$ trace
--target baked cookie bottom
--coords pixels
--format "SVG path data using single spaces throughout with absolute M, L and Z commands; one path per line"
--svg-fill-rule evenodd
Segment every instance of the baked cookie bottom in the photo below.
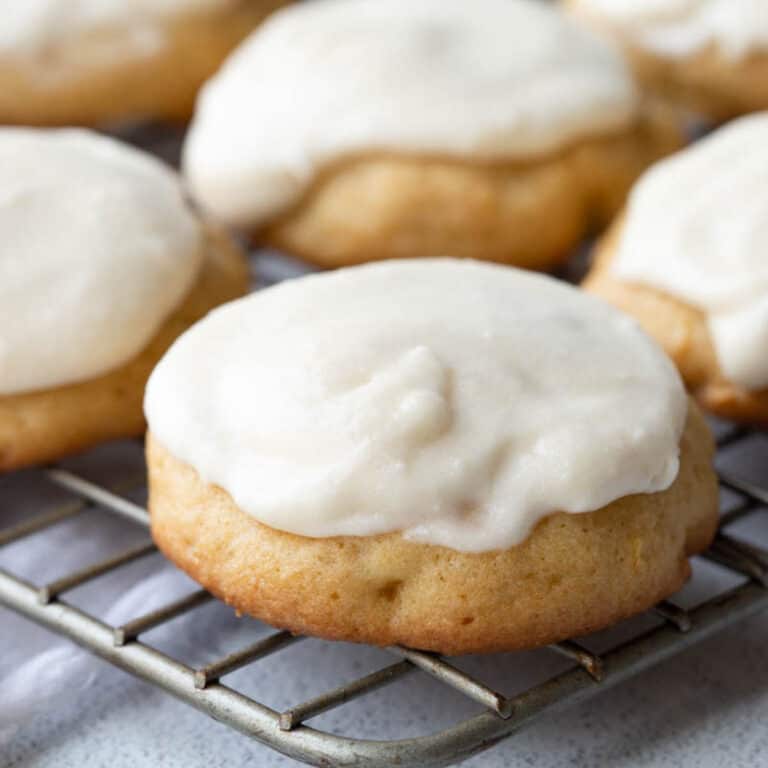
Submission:
M 550 269 L 563 262 L 588 232 L 607 223 L 622 204 L 633 181 L 650 163 L 682 146 L 681 122 L 667 110 L 649 109 L 622 133 L 585 140 L 556 155 L 525 163 L 473 163 L 455 159 L 384 154 L 364 155 L 347 159 L 323 170 L 300 202 L 254 235 L 256 239 L 325 267 L 344 266 L 372 260 L 440 255 L 491 260 L 534 269 Z
M 636 318 L 643 328 L 658 341 L 678 367 L 688 388 L 703 407 L 717 416 L 735 421 L 768 426 L 768 390 L 749 391 L 727 379 L 720 367 L 706 316 L 702 311 L 659 289 L 636 283 L 624 282 L 612 274 L 611 267 L 622 226 L 620 219 L 597 246 L 592 267 L 583 284 L 584 289 L 600 297 Z
M 721 122 L 748 113 L 768 109 L 768 52 L 755 53 L 740 61 L 733 61 L 727 58 L 713 45 L 695 54 L 682 58 L 661 57 L 631 45 L 626 45 L 628 55 L 639 79 L 648 89 L 667 101 L 695 112 L 716 122 Z
M 143 119 L 187 120 L 192 114 L 197 90 L 217 69 L 229 52 L 271 11 L 286 4 L 289 0 L 242 0 L 218 11 L 172 17 L 158 31 L 161 43 L 149 53 L 127 50 L 123 56 L 109 49 L 121 47 L 121 30 L 104 30 L 51 48 L 42 55 L 25 59 L 0 57 L 0 123 L 36 125 L 97 125 L 124 120 Z
M 149 436 L 147 445 L 152 533 L 160 549 L 189 575 L 236 609 L 297 633 L 379 645 L 399 644 L 451 654 L 504 651 L 538 646 L 593 631 L 648 608 L 678 589 L 690 575 L 687 557 L 706 548 L 714 535 L 718 514 L 718 489 L 712 466 L 713 443 L 708 429 L 693 402 L 681 446 L 681 468 L 675 483 L 665 492 L 625 497 L 597 511 L 584 514 L 557 513 L 541 521 L 527 540 L 511 549 L 473 554 L 404 540 L 399 533 L 366 537 L 306 538 L 266 527 L 237 507 L 226 491 L 202 481 L 196 472 Z
M 0 471 L 10 470 L 54 460 L 111 439 L 142 435 L 146 426 L 143 414 L 143 398 L 145 385 L 151 371 L 169 346 L 180 334 L 214 307 L 240 296 L 247 292 L 249 277 L 247 263 L 243 254 L 226 233 L 209 225 L 207 255 L 196 283 L 183 303 L 166 321 L 149 344 L 137 357 L 120 367 L 100 377 L 61 387 L 0 397 Z

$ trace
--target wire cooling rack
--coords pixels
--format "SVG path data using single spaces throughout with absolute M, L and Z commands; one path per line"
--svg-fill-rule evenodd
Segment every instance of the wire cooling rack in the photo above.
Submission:
M 36 584 L 0 568 L 0 603 L 74 642 L 123 669 L 155 685 L 210 716 L 291 757 L 318 766 L 419 767 L 452 765 L 510 736 L 535 719 L 565 705 L 586 700 L 724 628 L 768 606 L 768 550 L 735 538 L 724 529 L 745 517 L 768 511 L 768 489 L 721 471 L 721 486 L 729 499 L 714 545 L 703 556 L 740 577 L 739 584 L 686 611 L 671 601 L 658 604 L 652 611 L 662 621 L 650 630 L 598 655 L 572 639 L 548 647 L 549 651 L 574 661 L 569 670 L 511 697 L 492 689 L 440 656 L 402 647 L 387 648 L 394 661 L 374 672 L 279 711 L 221 682 L 223 676 L 278 652 L 286 653 L 303 639 L 280 630 L 197 669 L 141 640 L 144 634 L 215 599 L 200 589 L 116 627 L 65 600 L 68 592 L 156 551 L 150 540 L 49 582 Z M 396 682 L 410 673 L 428 675 L 483 706 L 481 713 L 439 732 L 399 740 L 375 741 L 335 735 L 306 725 L 313 717 Z M 146 509 L 110 488 L 95 483 L 63 467 L 54 466 L 42 471 L 47 480 L 65 490 L 69 499 L 0 531 L 0 549 L 96 508 L 147 528 L 149 520 Z M 718 438 L 721 451 L 749 440 L 755 433 L 731 426 Z M 349 727 L 354 730 L 353 707 Z

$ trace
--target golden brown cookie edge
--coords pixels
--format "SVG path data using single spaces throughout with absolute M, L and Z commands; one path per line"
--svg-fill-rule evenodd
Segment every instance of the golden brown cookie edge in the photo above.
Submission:
M 525 162 L 472 162 L 463 159 L 374 152 L 345 158 L 322 169 L 300 201 L 253 233 L 255 242 L 263 242 L 322 267 L 347 266 L 376 260 L 436 256 L 483 259 L 531 269 L 550 270 L 563 263 L 586 234 L 607 224 L 624 202 L 628 190 L 643 170 L 655 161 L 680 148 L 685 143 L 679 115 L 657 104 L 645 103 L 628 129 L 584 139 L 557 153 Z
M 397 533 L 367 537 L 306 538 L 267 527 L 240 510 L 224 490 L 201 481 L 194 469 L 177 459 L 150 436 L 147 443 L 152 531 L 157 546 L 181 569 L 235 609 L 300 634 L 379 645 L 400 644 L 450 654 L 505 651 L 538 646 L 594 631 L 647 609 L 680 588 L 690 573 L 687 557 L 708 547 L 718 520 L 718 489 L 712 465 L 713 443 L 708 428 L 693 402 L 681 446 L 681 470 L 674 484 L 665 492 L 625 497 L 597 511 L 579 515 L 557 513 L 544 519 L 524 543 L 504 551 L 467 553 L 405 540 Z

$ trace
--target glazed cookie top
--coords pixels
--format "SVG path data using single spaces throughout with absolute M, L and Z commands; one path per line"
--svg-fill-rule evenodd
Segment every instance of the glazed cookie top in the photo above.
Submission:
M 666 56 L 685 56 L 693 54 L 713 43 L 729 58 L 738 59 L 757 50 L 768 51 L 768 4 L 763 0 L 572 0 L 573 4 L 616 26 L 646 48 Z
M 401 531 L 406 538 L 472 552 L 504 548 L 522 541 L 539 519 L 555 511 L 588 512 L 626 495 L 665 490 L 677 476 L 679 443 L 687 412 L 687 398 L 674 366 L 634 321 L 592 297 L 551 278 L 495 265 L 447 259 L 381 262 L 290 281 L 217 309 L 177 340 L 150 377 L 144 406 L 153 436 L 174 455 L 194 467 L 204 480 L 226 489 L 241 508 L 269 526 L 307 536 L 364 535 Z
M 656 165 L 640 179 L 629 199 L 625 222 L 611 268 L 618 277 L 655 286 L 705 311 L 722 370 L 731 381 L 753 391 L 768 387 L 768 170 L 768 113 L 760 113 L 734 122 L 690 148 Z
M 532 0 L 476 0 L 470 3 L 439 0 L 317 0 L 279 10 L 241 46 L 203 90 L 184 151 L 184 167 L 194 193 L 205 205 L 230 222 L 252 227 L 297 201 L 322 167 L 356 153 L 389 151 L 456 156 L 473 159 L 527 159 L 561 149 L 571 142 L 624 127 L 636 112 L 637 93 L 618 52 L 551 6 Z
M 196 13 L 235 4 L 239 0 L 15 0 L 3 4 L 0 28 L 0 55 L 28 55 L 41 52 L 64 41 L 79 37 L 95 30 L 119 28 L 122 35 L 133 40 L 137 47 L 152 49 L 157 43 L 156 32 L 149 23 L 180 13 Z
M 59 386 L 98 376 L 124 363 L 139 353 L 192 287 L 202 260 L 202 232 L 196 217 L 186 203 L 176 174 L 152 157 L 107 138 L 85 131 L 0 128 L 0 387 L 0 396 Z

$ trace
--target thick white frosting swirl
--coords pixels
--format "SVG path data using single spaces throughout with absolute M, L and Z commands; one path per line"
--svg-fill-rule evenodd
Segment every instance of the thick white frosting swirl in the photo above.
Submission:
M 707 315 L 720 365 L 728 379 L 753 391 L 768 387 L 768 113 L 760 113 L 737 120 L 687 150 L 657 164 L 642 177 L 631 194 L 623 230 L 611 268 L 618 277 L 655 286 L 703 310 Z
M 764 0 L 577 0 L 578 5 L 613 24 L 648 49 L 667 56 L 686 56 L 714 43 L 722 53 L 731 59 L 738 59 L 756 51 L 768 52 L 768 3 Z
M 152 433 L 172 454 L 196 468 L 203 480 L 225 488 L 240 507 L 268 526 L 308 536 L 367 535 L 400 530 L 408 538 L 472 552 L 504 548 L 522 541 L 539 519 L 559 509 L 574 513 L 592 511 L 625 495 L 665 490 L 677 476 L 679 443 L 687 412 L 686 396 L 675 367 L 634 321 L 595 298 L 551 278 L 500 266 L 460 260 L 440 259 L 378 263 L 289 281 L 217 309 L 177 340 L 151 376 L 144 405 Z
M 317 0 L 279 10 L 241 46 L 204 88 L 184 150 L 184 167 L 194 193 L 206 206 L 228 221 L 252 227 L 298 200 L 321 167 L 341 157 L 367 151 L 428 153 L 480 159 L 526 159 L 561 149 L 574 140 L 624 127 L 635 113 L 637 93 L 618 52 L 553 7 L 531 0 Z
M 158 23 L 171 16 L 183 13 L 193 14 L 234 4 L 237 0 L 11 0 L 2 4 L 0 27 L 0 56 L 34 56 L 58 45 L 101 30 L 118 30 L 122 42 L 118 49 L 130 48 L 152 52 L 161 41 Z M 114 48 L 116 41 L 113 37 L 108 43 Z
M 95 377 L 116 367 L 138 354 L 185 296 L 196 278 L 202 259 L 202 233 L 196 217 L 185 201 L 177 176 L 158 161 L 139 151 L 88 131 L 0 128 L 0 396 L 54 387 Z

